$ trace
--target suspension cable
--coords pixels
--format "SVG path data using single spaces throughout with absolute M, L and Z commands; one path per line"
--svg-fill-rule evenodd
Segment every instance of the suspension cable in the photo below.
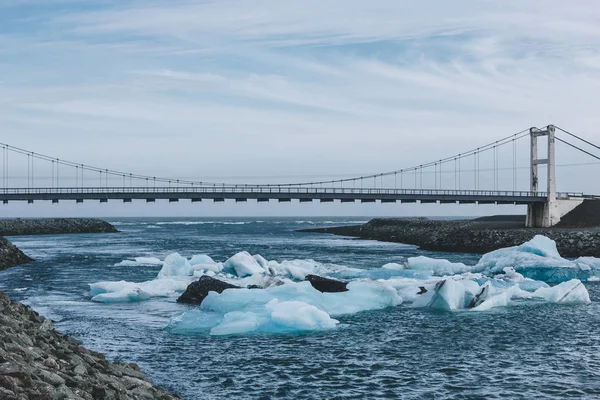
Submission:
M 600 157 L 593 154 L 577 146 L 570 143 L 555 136 L 555 139 L 572 147 L 590 156 L 599 160 L 600 160 Z

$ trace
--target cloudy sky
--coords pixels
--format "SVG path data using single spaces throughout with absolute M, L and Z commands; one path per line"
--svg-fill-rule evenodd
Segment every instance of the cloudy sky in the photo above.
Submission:
M 268 182 L 356 175 L 409 167 L 467 150 L 533 126 L 553 123 L 600 143 L 600 8 L 595 0 L 462 1 L 344 0 L 93 1 L 47 0 L 0 0 L 0 111 L 2 142 L 64 159 L 150 175 L 217 181 Z M 214 214 L 454 214 L 498 212 L 503 208 L 469 208 L 338 205 L 334 207 L 319 205 L 257 204 L 179 205 L 58 205 L 9 205 L 0 210 L 7 215 L 86 214 L 103 215 Z M 600 193 L 600 186 L 590 178 L 600 172 L 598 164 L 559 167 L 559 189 Z M 559 164 L 577 164 L 595 161 L 559 148 Z M 527 142 L 519 148 L 518 165 L 527 165 Z M 527 170 L 520 170 L 519 188 L 527 187 Z

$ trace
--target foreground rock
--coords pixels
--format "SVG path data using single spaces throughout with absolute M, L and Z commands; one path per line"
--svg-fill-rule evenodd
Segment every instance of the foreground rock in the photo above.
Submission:
M 421 218 L 402 218 L 374 219 L 363 225 L 303 230 L 307 232 L 329 233 L 360 238 L 402 243 L 415 245 L 424 250 L 477 253 L 482 254 L 501 248 L 516 246 L 532 239 L 535 235 L 540 234 L 548 237 L 555 241 L 560 254 L 566 257 L 591 256 L 600 258 L 600 228 L 577 229 L 571 228 L 524 228 L 524 217 L 517 218 L 513 216 L 506 218 L 498 217 L 473 220 L 444 221 Z
M 154 386 L 147 381 L 137 365 L 108 362 L 102 354 L 85 349 L 78 342 L 55 331 L 50 321 L 40 316 L 28 307 L 10 300 L 6 294 L 0 292 L 0 399 L 5 400 L 46 399 L 124 400 L 133 399 L 161 399 L 166 400 L 179 398 L 158 387 Z
M 239 287 L 219 280 L 208 276 L 203 276 L 197 281 L 193 282 L 187 287 L 185 291 L 177 300 L 177 302 L 188 304 L 192 304 L 199 305 L 208 296 L 209 292 L 213 291 L 221 294 L 224 290 L 234 288 L 239 288 Z
M 323 293 L 332 293 L 343 292 L 348 291 L 346 282 L 336 280 L 315 275 L 308 274 L 305 278 L 315 289 Z
M 31 262 L 33 260 L 25 254 L 13 244 L 5 238 L 0 237 L 0 270 L 2 270 L 15 266 Z
M 45 234 L 62 234 L 85 233 L 104 233 L 119 232 L 114 226 L 107 222 L 99 219 L 87 218 L 56 218 L 26 219 L 17 218 L 15 219 L 0 219 L 0 236 L 38 235 Z

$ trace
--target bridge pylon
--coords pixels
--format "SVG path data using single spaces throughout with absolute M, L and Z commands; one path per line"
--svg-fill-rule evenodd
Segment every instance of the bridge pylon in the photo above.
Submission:
M 557 198 L 556 185 L 556 176 L 555 171 L 556 167 L 555 148 L 555 125 L 548 125 L 547 127 L 540 129 L 534 127 L 530 128 L 530 190 L 534 196 L 539 195 L 539 165 L 547 165 L 547 186 L 546 190 L 547 200 L 545 203 L 532 203 L 528 205 L 526 224 L 527 227 L 550 227 L 556 225 L 561 219 L 561 217 L 581 203 L 584 199 L 563 198 Z M 547 138 L 547 154 L 546 158 L 539 158 L 538 147 L 538 140 L 541 136 Z

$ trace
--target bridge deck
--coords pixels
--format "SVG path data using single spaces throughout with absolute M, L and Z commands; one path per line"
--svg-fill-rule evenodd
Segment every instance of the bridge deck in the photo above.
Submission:
M 95 187 L 73 188 L 16 188 L 0 189 L 0 199 L 5 203 L 12 201 L 29 201 L 88 200 L 117 200 L 130 201 L 136 199 L 151 201 L 160 199 L 174 201 L 181 199 L 222 201 L 229 199 L 244 201 L 251 199 L 262 201 L 274 200 L 283 201 L 298 200 L 302 202 L 316 200 L 324 202 L 338 200 L 345 202 L 359 201 L 364 202 L 393 202 L 397 201 L 431 203 L 478 203 L 521 204 L 544 203 L 547 199 L 547 192 L 507 191 L 446 190 L 436 189 L 377 189 L 288 187 L 260 186 L 209 186 L 207 187 Z M 580 193 L 559 193 L 557 197 L 586 197 Z

